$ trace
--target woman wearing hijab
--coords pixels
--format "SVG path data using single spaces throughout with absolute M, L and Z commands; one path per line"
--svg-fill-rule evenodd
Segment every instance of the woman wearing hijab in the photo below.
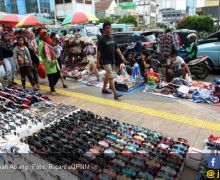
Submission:
M 36 40 L 33 32 L 29 31 L 26 31 L 27 39 L 26 37 L 27 46 L 29 50 L 31 57 L 33 65 L 33 77 L 36 84 L 37 85 L 35 85 L 38 90 L 40 88 L 39 83 L 38 67 L 39 63 L 38 57 L 38 53 Z
M 0 65 L 4 64 L 6 71 L 7 79 L 9 82 L 9 86 L 10 86 L 17 83 L 14 82 L 14 77 L 16 74 L 16 63 L 13 56 L 13 46 L 10 41 L 10 36 L 8 32 L 4 32 L 0 41 Z
M 45 66 L 46 72 L 48 78 L 50 89 L 52 95 L 55 95 L 55 86 L 57 83 L 60 77 L 60 68 L 57 60 L 55 57 L 55 51 L 53 47 L 51 46 L 51 42 L 52 42 L 46 30 L 44 29 L 43 28 L 40 32 L 40 38 L 41 40 L 38 47 L 38 57 L 40 62 L 43 62 L 44 66 Z

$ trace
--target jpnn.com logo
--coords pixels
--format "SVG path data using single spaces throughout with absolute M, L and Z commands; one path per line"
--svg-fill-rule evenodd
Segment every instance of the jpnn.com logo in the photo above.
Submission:
M 220 156 L 209 156 L 208 159 L 208 168 L 211 169 L 206 172 L 207 178 L 214 179 L 219 179 L 220 177 Z

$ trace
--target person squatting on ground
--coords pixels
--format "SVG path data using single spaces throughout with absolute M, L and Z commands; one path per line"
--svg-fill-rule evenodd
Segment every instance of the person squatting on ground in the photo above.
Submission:
M 130 52 L 128 55 L 127 59 L 126 70 L 129 75 L 133 74 L 132 73 L 133 67 L 136 62 L 134 58 L 134 56 L 133 52 Z
M 98 44 L 97 63 L 97 68 L 99 67 L 100 63 L 101 62 L 105 69 L 106 73 L 103 85 L 102 93 L 105 94 L 111 94 L 112 92 L 108 90 L 107 91 L 107 87 L 108 81 L 112 90 L 114 94 L 114 98 L 117 99 L 123 95 L 117 93 L 115 87 L 114 83 L 114 79 L 115 59 L 115 51 L 125 64 L 126 64 L 126 61 L 116 43 L 110 34 L 111 32 L 111 24 L 109 23 L 104 23 L 103 26 L 103 36 L 98 40 Z
M 17 64 L 17 68 L 20 72 L 21 77 L 21 81 L 24 91 L 26 88 L 26 76 L 27 76 L 34 90 L 40 90 L 34 85 L 36 84 L 33 79 L 32 69 L 33 69 L 31 57 L 30 53 L 28 49 L 25 45 L 25 38 L 22 36 L 18 36 L 17 39 L 17 45 L 14 49 L 13 53 L 14 55 L 14 59 L 15 59 Z
M 191 74 L 188 66 L 183 59 L 179 56 L 177 56 L 177 51 L 173 50 L 171 53 L 171 54 L 168 60 L 167 61 L 167 82 L 171 82 L 173 79 L 174 78 L 180 77 L 185 78 L 187 73 L 190 77 L 191 75 Z
M 62 66 L 61 57 L 61 56 L 63 49 L 60 45 L 59 43 L 59 39 L 54 36 L 52 40 L 53 45 L 55 52 L 55 56 L 59 64 L 60 70 Z M 68 86 L 64 83 L 64 79 L 62 74 L 60 71 L 60 77 L 63 87 L 63 88 L 67 88 Z
M 144 78 L 144 83 L 148 83 L 148 78 L 145 74 L 147 73 L 145 72 L 149 72 L 151 67 L 151 63 L 149 57 L 149 53 L 145 50 L 143 50 L 141 54 L 140 60 L 139 58 L 138 61 L 137 61 L 139 65 L 140 69 L 141 76 Z
M 9 87 L 10 86 L 17 83 L 14 83 L 14 78 L 16 74 L 17 70 L 16 69 L 16 62 L 13 56 L 13 44 L 11 43 L 10 36 L 8 32 L 2 32 L 2 36 L 0 42 L 0 65 L 3 65 L 3 63 L 6 70 L 7 79 L 9 83 Z
M 41 40 L 38 47 L 38 57 L 40 62 L 44 64 L 49 83 L 51 94 L 54 95 L 56 94 L 55 87 L 60 77 L 60 68 L 57 60 L 55 57 L 55 51 L 53 47 L 50 45 L 51 41 L 48 35 L 47 30 L 43 29 L 40 32 L 40 38 Z

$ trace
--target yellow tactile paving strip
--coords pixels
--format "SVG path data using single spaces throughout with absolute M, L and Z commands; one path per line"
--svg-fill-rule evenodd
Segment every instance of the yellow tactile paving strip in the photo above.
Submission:
M 135 105 L 130 104 L 123 102 L 107 99 L 102 98 L 74 92 L 61 89 L 56 89 L 56 92 L 61 95 L 72 97 L 84 100 L 84 101 L 88 101 L 105 105 L 134 112 L 139 113 L 145 114 L 145 115 L 157 117 L 163 119 L 185 124 L 204 129 L 207 129 L 212 131 L 216 131 L 220 132 L 220 123 L 216 123 L 210 122 L 207 120 L 192 118 L 186 116 L 175 114 L 170 113 L 153 109 Z M 41 90 L 44 91 L 49 91 L 49 87 L 41 85 Z M 30 83 L 26 83 L 28 87 L 31 87 Z M 20 81 L 16 80 L 17 83 L 20 84 Z

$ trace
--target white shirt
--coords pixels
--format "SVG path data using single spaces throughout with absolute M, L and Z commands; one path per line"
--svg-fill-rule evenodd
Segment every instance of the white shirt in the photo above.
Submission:
M 172 68 L 174 72 L 180 70 L 181 70 L 183 64 L 185 64 L 185 61 L 179 56 L 177 56 L 175 61 L 171 61 L 169 58 L 167 61 L 167 65 L 172 65 Z

